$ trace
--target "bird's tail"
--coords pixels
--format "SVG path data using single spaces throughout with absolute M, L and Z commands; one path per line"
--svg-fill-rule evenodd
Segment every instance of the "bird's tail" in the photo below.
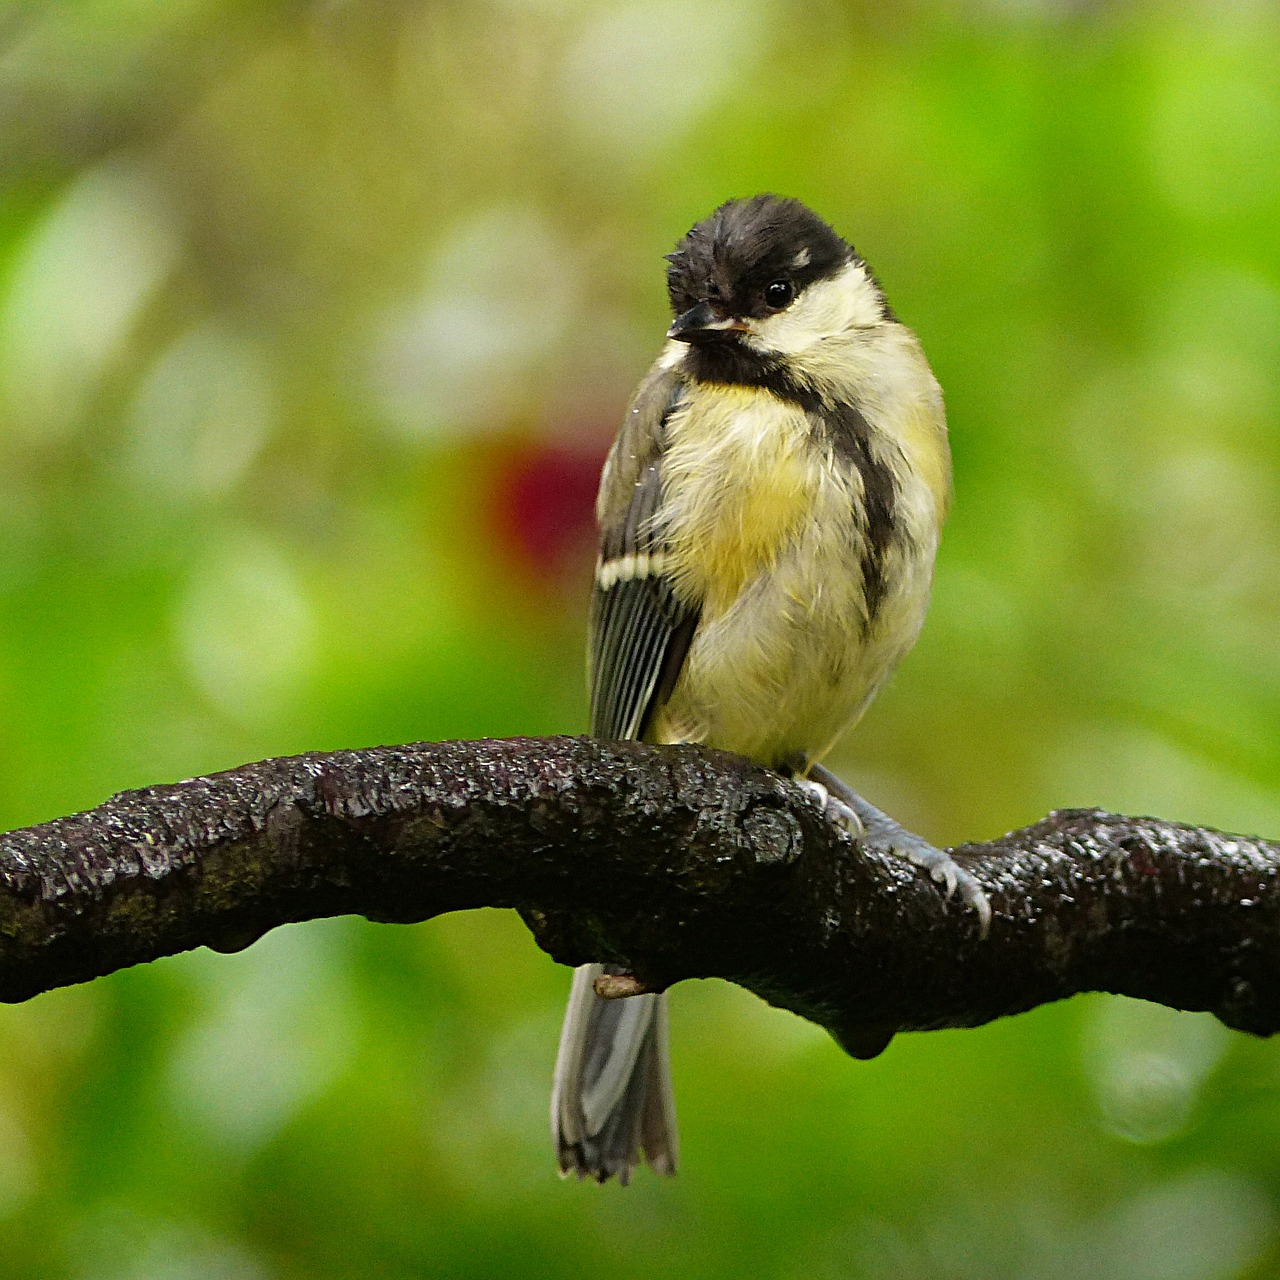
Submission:
M 657 1173 L 675 1173 L 678 1144 L 669 1063 L 666 993 L 605 1000 L 595 994 L 593 982 L 607 970 L 597 963 L 576 968 L 557 1059 L 552 1098 L 552 1125 L 561 1172 L 604 1182 L 615 1173 L 624 1185 L 643 1156 Z

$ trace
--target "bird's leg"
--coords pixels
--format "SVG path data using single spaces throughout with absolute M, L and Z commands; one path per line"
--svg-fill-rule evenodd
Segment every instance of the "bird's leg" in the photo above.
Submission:
M 822 766 L 814 764 L 808 771 L 808 789 L 821 797 L 824 813 L 832 814 L 854 833 L 861 833 L 862 840 L 872 847 L 896 854 L 927 871 L 935 882 L 944 885 L 948 899 L 958 890 L 962 901 L 977 913 L 983 938 L 987 935 L 991 920 L 991 908 L 988 898 L 975 877 L 959 865 L 948 852 L 934 847 L 921 837 L 908 831 L 893 819 L 869 803 L 838 777 Z

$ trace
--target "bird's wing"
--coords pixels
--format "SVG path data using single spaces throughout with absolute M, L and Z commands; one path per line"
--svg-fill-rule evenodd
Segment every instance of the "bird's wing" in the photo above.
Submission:
M 601 521 L 600 548 L 589 620 L 589 676 L 592 734 L 605 739 L 641 738 L 654 711 L 670 696 L 698 621 L 697 605 L 678 597 L 666 572 L 666 545 L 662 524 L 664 427 L 681 399 L 683 385 L 676 375 L 658 368 L 642 383 L 608 459 L 602 480 L 599 510 Z

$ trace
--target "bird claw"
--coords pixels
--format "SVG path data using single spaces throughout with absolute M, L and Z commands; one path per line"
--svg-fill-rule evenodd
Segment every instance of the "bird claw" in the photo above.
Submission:
M 944 898 L 949 901 L 958 893 L 963 904 L 976 912 L 979 918 L 981 936 L 985 938 L 989 932 L 993 912 L 988 897 L 975 877 L 958 864 L 948 852 L 936 848 L 918 837 L 907 840 L 893 842 L 893 851 L 905 857 L 915 865 L 927 870 L 934 882 L 945 887 Z
M 932 879 L 937 883 L 946 885 L 944 896 L 948 901 L 955 895 L 959 878 L 954 864 L 935 867 L 931 873 Z
M 853 808 L 836 796 L 832 795 L 823 784 L 808 778 L 796 778 L 795 783 L 809 794 L 826 819 L 833 822 L 855 838 L 865 835 L 865 828 L 858 814 Z
M 958 894 L 962 903 L 978 915 L 982 939 L 988 937 L 992 916 L 990 901 L 976 878 L 947 853 L 907 830 L 869 804 L 832 775 L 827 775 L 832 781 L 831 788 L 811 778 L 795 780 L 817 803 L 825 816 L 867 845 L 904 858 L 927 872 L 932 880 L 943 888 L 945 900 L 950 901 Z M 841 788 L 848 792 L 847 800 L 837 793 Z

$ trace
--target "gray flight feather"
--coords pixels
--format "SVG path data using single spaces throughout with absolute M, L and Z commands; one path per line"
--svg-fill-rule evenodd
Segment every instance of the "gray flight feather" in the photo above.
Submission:
M 607 464 L 597 578 L 590 609 L 588 670 L 591 699 L 591 733 L 606 739 L 642 738 L 655 708 L 669 695 L 697 624 L 697 610 L 678 598 L 663 570 L 665 543 L 661 521 L 664 426 L 681 399 L 682 385 L 672 374 L 665 372 L 643 384 Z
M 659 368 L 642 383 L 608 461 L 602 482 L 600 560 L 590 617 L 589 671 L 592 734 L 606 739 L 643 738 L 654 712 L 671 693 L 698 621 L 698 608 L 678 598 L 663 570 L 664 543 L 661 523 L 663 438 L 666 421 L 679 403 L 684 389 L 677 375 Z M 643 1157 L 658 1173 L 675 1173 L 677 1135 L 669 1068 L 666 994 L 603 1000 L 594 991 L 594 980 L 606 971 L 598 964 L 576 969 L 557 1060 L 552 1102 L 552 1124 L 561 1171 L 603 1182 L 616 1175 L 624 1184 Z
M 594 991 L 594 980 L 607 971 L 602 965 L 585 965 L 576 970 L 562 1034 L 552 1097 L 552 1123 L 561 1171 L 603 1182 L 616 1175 L 624 1185 L 642 1156 L 658 1173 L 674 1174 L 677 1158 L 677 1135 L 669 1068 L 666 993 L 603 1001 Z

